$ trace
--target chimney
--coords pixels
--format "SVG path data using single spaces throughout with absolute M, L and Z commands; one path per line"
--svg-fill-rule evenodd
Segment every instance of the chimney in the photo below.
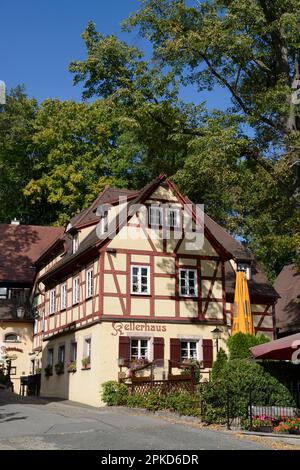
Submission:
M 11 225 L 20 225 L 20 221 L 15 218 L 13 218 L 15 219 L 11 221 Z

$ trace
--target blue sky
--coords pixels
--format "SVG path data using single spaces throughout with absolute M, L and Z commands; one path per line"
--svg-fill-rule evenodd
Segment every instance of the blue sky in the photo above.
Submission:
M 89 20 L 95 21 L 98 31 L 104 34 L 116 34 L 120 37 L 141 48 L 145 48 L 145 44 L 136 32 L 130 35 L 120 33 L 120 22 L 139 7 L 139 0 L 12 0 L 8 2 L 0 0 L 1 14 L 0 41 L 0 79 L 5 81 L 8 89 L 23 83 L 29 96 L 34 96 L 40 101 L 48 97 L 53 98 L 81 100 L 81 88 L 72 86 L 72 76 L 68 71 L 68 66 L 71 60 L 85 59 L 85 50 L 81 35 Z M 206 100 L 209 108 L 218 107 L 223 107 L 228 104 L 228 96 L 223 89 L 218 89 L 211 93 L 198 93 L 193 87 L 183 90 L 182 95 L 185 100 L 197 103 Z

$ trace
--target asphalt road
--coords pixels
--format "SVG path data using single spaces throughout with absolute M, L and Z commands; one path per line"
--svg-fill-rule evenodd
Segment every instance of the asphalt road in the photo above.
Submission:
M 171 422 L 160 417 L 135 414 L 122 410 L 101 409 L 83 406 L 66 401 L 49 401 L 33 397 L 21 397 L 0 391 L 0 450 L 10 449 L 43 450 L 73 449 L 84 450 L 138 450 L 202 450 L 211 449 L 234 450 L 267 449 L 263 445 L 249 440 L 236 438 L 233 433 L 216 431 L 198 428 L 191 425 Z

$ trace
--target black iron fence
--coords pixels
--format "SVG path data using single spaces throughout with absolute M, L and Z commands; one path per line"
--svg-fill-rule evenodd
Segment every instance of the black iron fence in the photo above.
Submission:
M 200 415 L 203 420 L 207 422 L 218 422 L 225 425 L 230 429 L 244 427 L 248 429 L 252 429 L 256 427 L 269 428 L 276 426 L 282 420 L 288 418 L 296 418 L 300 417 L 300 383 L 296 387 L 290 388 L 291 400 L 287 400 L 287 398 L 281 400 L 277 397 L 275 402 L 271 392 L 248 389 L 236 391 L 229 386 L 221 388 L 215 383 L 210 382 L 200 383 L 198 388 L 200 396 Z

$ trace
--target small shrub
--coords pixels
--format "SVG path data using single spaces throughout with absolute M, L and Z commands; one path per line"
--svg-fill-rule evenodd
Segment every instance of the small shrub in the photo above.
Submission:
M 212 380 L 216 380 L 220 378 L 222 376 L 225 366 L 227 363 L 228 359 L 227 355 L 224 350 L 221 347 L 219 351 L 218 351 L 216 360 L 213 364 L 211 375 Z
M 199 415 L 200 410 L 199 409 L 199 398 L 197 395 L 193 395 L 187 391 L 183 391 L 179 392 L 173 393 L 165 397 L 165 408 L 178 413 L 181 415 L 194 416 Z
M 114 406 L 123 405 L 127 404 L 128 394 L 128 389 L 125 384 L 121 384 L 115 381 L 109 381 L 102 384 L 102 400 L 109 406 Z
M 145 396 L 141 394 L 135 394 L 131 395 L 128 395 L 127 400 L 127 406 L 133 408 L 138 407 L 143 408 L 147 407 L 145 405 L 146 403 Z
M 238 359 L 242 359 L 249 358 L 251 355 L 249 348 L 256 346 L 260 344 L 266 343 L 270 341 L 270 338 L 262 334 L 257 336 L 249 334 L 245 334 L 240 332 L 235 334 L 228 338 L 227 344 L 229 351 L 229 360 Z

